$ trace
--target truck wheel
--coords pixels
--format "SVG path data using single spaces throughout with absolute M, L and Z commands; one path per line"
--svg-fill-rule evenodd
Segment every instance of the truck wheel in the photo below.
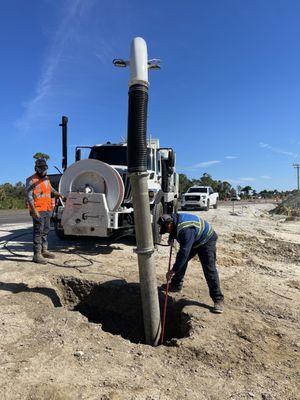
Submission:
M 207 205 L 205 209 L 207 211 L 209 211 L 210 206 L 210 202 L 211 201 L 207 200 Z
M 163 215 L 163 207 L 162 203 L 159 203 L 155 205 L 152 211 L 153 219 L 152 228 L 153 234 L 153 238 L 154 244 L 157 243 L 159 244 L 161 241 L 162 235 L 159 234 L 160 227 L 159 226 L 157 223 L 158 220 L 161 215 Z
M 56 222 L 54 224 L 54 229 L 56 234 L 58 238 L 64 240 L 62 239 L 66 239 L 66 235 L 64 234 L 64 230 L 61 228 L 59 228 L 60 223 Z
M 218 207 L 218 199 L 217 199 L 215 204 L 213 206 L 214 209 L 217 209 Z

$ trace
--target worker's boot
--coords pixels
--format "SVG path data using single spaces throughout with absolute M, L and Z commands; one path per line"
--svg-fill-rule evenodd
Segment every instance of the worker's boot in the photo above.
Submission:
M 33 262 L 41 264 L 47 264 L 47 262 L 45 258 L 43 256 L 41 252 L 35 252 L 32 260 Z
M 42 256 L 45 258 L 51 259 L 55 259 L 55 255 L 52 253 L 48 251 L 47 247 L 43 247 L 42 250 Z
M 212 309 L 212 312 L 218 314 L 222 314 L 224 310 L 224 301 L 222 300 L 216 300 L 214 303 L 214 305 Z

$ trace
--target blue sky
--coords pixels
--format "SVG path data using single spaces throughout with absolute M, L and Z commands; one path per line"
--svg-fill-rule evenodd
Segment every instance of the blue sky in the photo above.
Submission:
M 79 145 L 118 141 L 127 134 L 127 97 L 129 69 L 115 69 L 111 63 L 114 58 L 128 58 L 132 37 L 141 36 L 147 41 L 149 58 L 161 58 L 162 71 L 150 71 L 148 131 L 153 137 L 159 137 L 162 146 L 173 146 L 177 154 L 177 170 L 194 179 L 208 171 L 215 179 L 229 180 L 233 186 L 248 184 L 257 190 L 276 188 L 280 190 L 294 189 L 296 185 L 296 171 L 291 164 L 300 162 L 300 40 L 300 2 L 296 0 L 203 0 L 173 1 L 71 0 L 62 1 L 46 0 L 11 0 L 1 4 L 0 30 L 1 50 L 0 132 L 2 141 L 0 153 L 0 183 L 22 181 L 33 172 L 33 153 L 43 151 L 50 155 L 50 172 L 55 172 L 53 165 L 61 166 L 61 133 L 58 125 L 63 114 L 69 117 L 69 160 L 73 160 L 74 146 Z

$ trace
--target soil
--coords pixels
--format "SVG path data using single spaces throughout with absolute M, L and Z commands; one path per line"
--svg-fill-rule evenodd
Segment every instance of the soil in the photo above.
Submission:
M 289 218 L 294 219 L 295 219 L 300 216 L 300 193 L 299 191 L 287 197 L 288 198 L 283 201 L 274 209 L 269 212 L 273 213 L 278 214 L 283 214 L 289 216 Z
M 272 215 L 268 212 L 274 206 L 267 204 L 238 204 L 233 213 L 230 204 L 198 214 L 211 222 L 219 236 L 217 261 L 222 287 L 225 297 L 225 311 L 221 316 L 211 313 L 212 304 L 198 259 L 190 261 L 183 291 L 169 296 L 166 344 L 157 347 L 145 346 L 141 311 L 137 260 L 132 239 L 107 246 L 92 240 L 60 241 L 51 231 L 49 248 L 56 254 L 55 264 L 39 265 L 31 262 L 32 250 L 30 229 L 2 228 L 0 243 L 0 327 L 0 399 L 61 400 L 81 399 L 96 400 L 204 400 L 235 399 L 290 400 L 299 399 L 300 365 L 299 307 L 300 275 L 300 221 L 287 221 L 284 216 Z M 160 247 L 154 252 L 158 285 L 163 284 L 168 265 L 169 247 Z M 159 290 L 159 299 L 163 301 L 163 293 Z

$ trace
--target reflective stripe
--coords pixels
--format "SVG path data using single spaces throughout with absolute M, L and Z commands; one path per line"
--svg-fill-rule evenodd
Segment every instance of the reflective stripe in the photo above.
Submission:
M 177 229 L 177 238 L 179 234 L 183 229 L 191 228 L 195 228 L 196 232 L 195 239 L 196 246 L 192 247 L 197 247 L 202 244 L 206 242 L 213 235 L 214 231 L 211 225 L 206 221 L 200 217 L 192 214 L 179 214 L 178 218 Z
M 205 228 L 205 221 L 201 218 L 200 217 L 200 222 L 201 224 L 200 229 L 197 235 L 196 240 L 198 240 L 201 236 Z
M 200 237 L 204 229 L 204 221 L 200 218 L 194 215 L 184 214 L 179 214 L 179 221 L 177 225 L 177 237 L 181 230 L 184 229 L 188 228 L 193 227 L 196 229 L 197 235 L 196 233 L 196 238 Z
M 197 244 L 192 247 L 195 248 L 196 248 L 207 242 L 211 237 L 213 235 L 214 231 L 211 225 L 207 223 L 208 225 L 208 231 L 206 233 L 204 232 L 202 240 L 200 240 Z

